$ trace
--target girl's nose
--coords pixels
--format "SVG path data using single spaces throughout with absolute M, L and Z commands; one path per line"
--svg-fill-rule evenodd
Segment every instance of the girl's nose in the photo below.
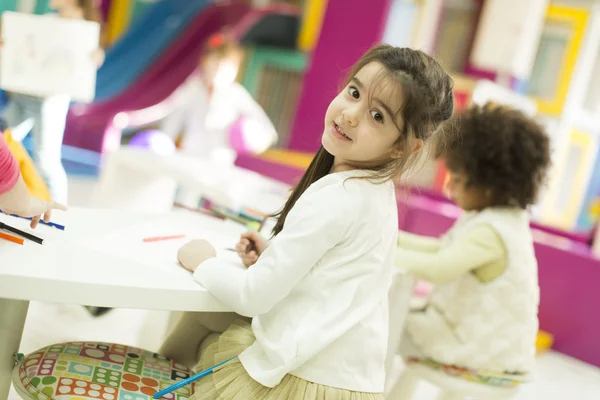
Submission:
M 356 127 L 358 124 L 357 111 L 352 108 L 347 108 L 342 112 L 342 116 L 345 121 L 352 127 Z

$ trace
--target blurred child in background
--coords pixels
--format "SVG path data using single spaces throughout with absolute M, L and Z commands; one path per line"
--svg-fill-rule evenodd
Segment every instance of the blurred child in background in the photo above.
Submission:
M 233 164 L 239 151 L 257 154 L 263 152 L 276 143 L 278 135 L 271 121 L 262 108 L 236 79 L 243 57 L 243 51 L 228 32 L 224 31 L 211 36 L 204 45 L 197 69 L 171 96 L 159 105 L 128 113 L 129 120 L 135 125 L 144 125 L 155 121 L 157 115 L 161 116 L 160 129 L 173 139 L 183 154 L 205 158 L 226 166 Z M 198 206 L 202 194 L 192 190 L 182 189 L 177 197 L 180 202 L 191 207 Z
M 61 161 L 62 153 L 62 144 L 66 119 L 70 103 L 69 95 L 61 94 L 45 97 L 40 97 L 17 93 L 9 93 L 9 102 L 3 116 L 11 128 L 16 128 L 26 122 L 32 122 L 31 132 L 34 144 L 33 157 L 41 175 L 48 186 L 53 200 L 63 204 L 67 204 L 68 196 L 67 177 Z M 60 18 L 87 20 L 99 22 L 99 14 L 96 0 L 50 0 L 50 7 L 56 11 L 55 15 Z M 100 48 L 90 55 L 98 67 L 103 63 L 104 53 Z
M 244 52 L 228 33 L 218 33 L 208 39 L 201 57 L 198 70 L 173 94 L 174 101 L 170 114 L 162 121 L 162 129 L 178 142 L 180 150 L 187 154 L 231 162 L 235 161 L 235 151 L 231 146 L 230 127 L 241 118 L 247 118 L 257 123 L 258 128 L 246 141 L 250 147 L 250 152 L 261 153 L 277 141 L 277 133 L 269 118 L 244 87 L 238 83 L 236 79 Z

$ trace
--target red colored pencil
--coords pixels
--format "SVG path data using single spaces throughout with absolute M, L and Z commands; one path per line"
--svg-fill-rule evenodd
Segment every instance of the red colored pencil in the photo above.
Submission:
M 184 234 L 180 234 L 182 235 L 163 236 L 159 237 L 151 237 L 145 238 L 144 237 L 143 242 L 149 243 L 150 242 L 155 242 L 169 240 L 184 238 L 186 235 Z

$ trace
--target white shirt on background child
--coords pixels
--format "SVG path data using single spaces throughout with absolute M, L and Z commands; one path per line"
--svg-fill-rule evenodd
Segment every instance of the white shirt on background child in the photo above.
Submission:
M 490 207 L 480 212 L 466 212 L 441 239 L 441 248 L 450 247 L 474 230 L 488 225 L 497 234 L 506 253 L 506 270 L 491 282 L 481 282 L 471 270 L 436 286 L 429 300 L 429 305 L 424 311 L 409 313 L 406 324 L 406 331 L 422 356 L 443 364 L 460 366 L 476 370 L 526 374 L 532 371 L 535 360 L 535 346 L 538 324 L 539 291 L 537 265 L 527 211 L 517 208 Z M 397 255 L 397 265 L 401 268 L 405 264 L 409 273 L 415 265 L 418 270 L 427 268 L 422 255 L 408 249 L 400 249 Z M 448 275 L 449 271 L 444 271 L 444 259 L 440 255 L 437 275 Z M 431 276 L 436 273 L 436 268 L 431 265 Z M 456 259 L 461 251 L 457 248 L 452 254 L 457 254 Z
M 226 84 L 215 85 L 212 95 L 209 95 L 208 91 L 199 74 L 193 74 L 177 90 L 172 96 L 171 101 L 176 105 L 174 110 L 162 121 L 161 129 L 174 139 L 183 131 L 182 152 L 190 155 L 208 158 L 226 159 L 231 165 L 237 155 L 229 143 L 229 130 L 236 120 L 243 116 L 251 119 L 257 123 L 260 128 L 260 135 L 252 138 L 251 149 L 260 153 L 265 150 L 277 141 L 277 133 L 269 118 L 261 107 L 241 84 L 234 82 Z

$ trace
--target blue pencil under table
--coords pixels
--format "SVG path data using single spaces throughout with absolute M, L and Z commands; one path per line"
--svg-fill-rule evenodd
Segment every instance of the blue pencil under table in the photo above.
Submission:
M 155 393 L 189 377 L 191 373 L 189 369 L 155 353 L 137 348 L 123 345 L 97 342 L 71 342 L 56 344 L 43 348 L 28 355 L 19 357 L 12 376 L 13 383 L 18 393 L 23 399 L 49 400 L 151 400 Z M 193 393 L 193 385 L 188 385 L 162 397 L 168 400 L 187 400 Z

